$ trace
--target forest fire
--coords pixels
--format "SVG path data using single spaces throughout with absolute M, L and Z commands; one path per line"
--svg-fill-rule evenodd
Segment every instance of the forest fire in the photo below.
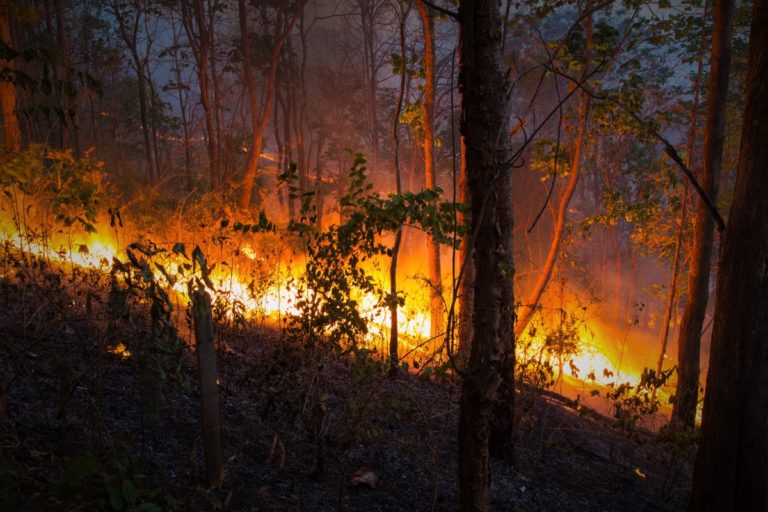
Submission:
M 557 383 L 562 379 L 600 387 L 616 385 L 618 381 L 638 385 L 641 370 L 625 363 L 622 369 L 618 356 L 604 345 L 596 325 L 583 321 L 567 341 L 547 334 L 558 330 L 553 320 L 551 328 L 543 325 L 537 334 L 524 333 L 517 343 L 518 360 L 550 365 Z M 302 314 L 298 304 L 309 291 L 287 284 L 301 275 L 301 261 L 284 261 L 277 264 L 267 286 L 262 286 L 255 292 L 252 281 L 240 272 L 263 258 L 253 245 L 245 243 L 225 261 L 212 265 L 210 276 L 216 294 L 231 304 L 239 304 L 245 318 L 275 321 L 277 326 L 289 316 Z M 6 215 L 0 223 L 0 240 L 5 248 L 36 256 L 53 263 L 97 270 L 107 275 L 113 262 L 126 259 L 125 243 L 121 246 L 117 231 L 104 220 L 95 226 L 96 231 L 91 233 L 72 229 L 42 236 L 37 234 L 47 232 L 42 226 L 27 226 L 20 234 L 16 222 Z M 430 340 L 431 322 L 427 295 L 419 280 L 411 278 L 401 290 L 404 300 L 398 308 L 398 328 L 402 354 L 410 364 L 428 360 L 433 365 L 449 361 L 440 337 Z M 390 334 L 391 314 L 380 298 L 369 292 L 355 291 L 352 295 L 362 316 L 366 319 L 368 332 L 364 342 L 384 355 Z M 169 282 L 167 270 L 153 269 L 154 277 L 171 289 L 186 303 L 187 283 L 184 279 Z M 181 255 L 164 250 L 163 269 L 177 267 L 183 263 Z M 119 343 L 108 351 L 128 359 L 132 354 L 123 343 Z M 386 272 L 373 270 L 373 279 L 384 283 L 388 280 Z M 124 229 L 119 235 L 125 240 L 130 239 L 131 233 Z M 411 258 L 421 258 L 422 254 L 417 253 Z M 164 242 L 163 247 L 174 245 Z M 564 342 L 569 346 L 557 346 Z
M 0 445 L 14 452 L 0 466 L 12 483 L 0 486 L 0 509 L 157 510 L 259 509 L 438 510 L 540 509 L 621 510 L 627 503 L 658 510 L 709 510 L 743 509 L 765 500 L 766 461 L 752 455 L 766 452 L 767 351 L 766 231 L 754 228 L 768 217 L 766 130 L 768 0 L 629 2 L 602 1 L 379 0 L 0 2 Z M 563 456 L 572 461 L 573 482 L 562 482 Z M 364 472 L 375 485 L 344 484 Z

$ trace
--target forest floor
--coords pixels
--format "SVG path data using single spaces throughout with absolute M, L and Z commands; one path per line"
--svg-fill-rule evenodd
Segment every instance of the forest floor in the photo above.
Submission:
M 119 330 L 95 312 L 89 300 L 0 279 L 0 510 L 76 510 L 387 511 L 458 511 L 456 445 L 460 382 L 402 374 L 394 378 L 385 377 L 377 360 L 361 355 L 330 355 L 288 344 L 272 329 L 249 327 L 219 333 L 225 479 L 218 489 L 205 486 L 194 350 L 184 350 L 183 371 L 191 377 L 191 392 L 169 378 L 153 380 L 137 355 L 127 358 L 108 350 L 117 340 L 136 348 L 149 333 L 141 322 L 125 322 Z M 578 411 L 555 393 L 518 395 L 518 424 L 515 461 L 492 460 L 492 511 L 685 511 L 690 487 L 693 450 L 658 441 L 648 433 L 619 431 L 612 420 Z M 358 485 L 352 484 L 354 474 L 365 474 Z

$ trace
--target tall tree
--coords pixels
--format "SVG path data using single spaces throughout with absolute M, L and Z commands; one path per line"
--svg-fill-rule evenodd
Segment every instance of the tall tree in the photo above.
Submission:
M 468 367 L 464 373 L 459 418 L 459 480 L 461 511 L 483 511 L 488 509 L 490 494 L 490 465 L 489 444 L 494 411 L 504 379 L 511 378 L 514 366 L 513 307 L 512 215 L 510 173 L 512 151 L 508 128 L 507 85 L 501 61 L 502 21 L 497 0 L 462 0 L 459 10 L 460 30 L 460 60 L 461 132 L 465 142 L 465 157 L 471 203 L 471 229 L 473 260 L 475 265 L 473 315 L 473 339 Z M 513 403 L 508 403 L 508 412 L 513 412 Z
M 520 306 L 515 326 L 515 335 L 518 336 L 524 332 L 535 312 L 553 273 L 560 252 L 560 248 L 567 224 L 567 214 L 570 202 L 573 196 L 580 177 L 581 171 L 582 150 L 586 141 L 591 99 L 590 93 L 583 89 L 579 94 L 577 135 L 575 140 L 571 157 L 571 165 L 568 180 L 557 207 L 552 237 L 546 260 L 538 278 L 525 303 Z M 593 32 L 592 15 L 592 8 L 590 0 L 586 0 L 583 5 L 581 1 L 578 2 L 579 14 L 583 21 L 585 37 L 584 44 L 584 61 L 580 80 L 583 84 L 591 72 L 592 57 L 591 52 Z M 570 86 L 576 88 L 577 83 Z M 559 157 L 555 154 L 555 161 Z
M 409 0 L 403 1 L 393 4 L 398 19 L 400 51 L 400 81 L 397 100 L 393 120 L 394 160 L 395 165 L 396 193 L 402 194 L 401 149 L 401 140 L 399 128 L 405 94 L 407 75 L 406 25 L 411 5 Z M 396 231 L 393 245 L 390 266 L 390 291 L 389 298 L 390 320 L 390 371 L 393 375 L 397 371 L 399 362 L 398 349 L 398 316 L 397 271 L 398 258 L 402 241 L 403 229 L 401 224 Z
M 423 106 L 423 142 L 425 186 L 432 189 L 437 187 L 434 152 L 435 90 L 435 58 L 434 15 L 423 0 L 417 2 L 424 35 L 424 54 L 425 86 Z M 427 242 L 427 253 L 430 288 L 430 337 L 435 338 L 441 335 L 445 330 L 442 276 L 439 244 L 428 237 Z
M 209 168 L 210 184 L 212 190 L 219 190 L 221 183 L 220 160 L 219 144 L 217 140 L 215 105 L 211 102 L 210 79 L 210 54 L 213 43 L 213 33 L 215 22 L 216 7 L 210 1 L 202 0 L 179 0 L 182 21 L 193 56 L 197 66 L 197 73 L 200 101 L 203 108 L 206 134 L 206 144 Z
M 148 183 L 155 183 L 159 177 L 158 168 L 154 156 L 149 118 L 150 103 L 148 88 L 152 86 L 146 74 L 147 64 L 150 57 L 149 50 L 151 43 L 147 41 L 143 43 L 139 40 L 142 23 L 142 18 L 148 16 L 148 5 L 146 0 L 133 0 L 129 5 L 116 0 L 112 4 L 112 8 L 117 24 L 120 36 L 128 49 L 137 79 L 139 102 L 139 110 L 144 146 L 147 169 L 146 173 Z M 141 52 L 140 47 L 144 43 L 146 52 Z
M 264 135 L 273 105 L 278 66 L 282 49 L 298 19 L 304 4 L 306 0 L 296 0 L 292 14 L 286 19 L 288 11 L 288 1 L 284 2 L 279 10 L 275 30 L 275 41 L 270 54 L 269 66 L 262 105 L 259 100 L 259 93 L 253 71 L 253 62 L 247 13 L 245 0 L 238 0 L 238 7 L 241 47 L 243 58 L 243 73 L 245 79 L 251 116 L 252 130 L 251 146 L 240 201 L 240 207 L 246 210 L 250 205 L 262 148 Z
M 765 220 L 768 216 L 768 142 L 768 97 L 764 88 L 768 80 L 768 0 L 754 0 L 749 51 L 749 59 L 738 168 L 733 201 L 721 251 L 707 388 L 704 404 L 701 440 L 694 471 L 691 512 L 720 512 L 768 509 L 768 391 L 768 249 L 768 231 Z
M 687 215 L 687 203 L 688 191 L 685 181 L 682 185 L 682 197 L 674 253 L 672 270 L 669 287 L 669 296 L 662 323 L 660 334 L 660 342 L 661 348 L 656 368 L 657 374 L 661 374 L 666 355 L 671 319 L 677 303 L 677 287 Z M 693 98 L 689 115 L 689 128 L 687 140 L 686 159 L 687 168 L 694 168 L 694 150 L 696 142 L 701 85 L 701 80 L 703 73 L 703 59 L 706 47 L 706 19 L 709 3 L 706 1 L 701 22 L 701 33 L 698 54 L 696 59 L 697 69 L 692 81 L 692 89 Z
M 696 212 L 693 246 L 688 278 L 688 298 L 684 311 L 678 338 L 678 381 L 671 421 L 673 428 L 694 429 L 699 387 L 701 333 L 709 295 L 710 272 L 714 235 L 714 221 L 706 205 L 700 199 Z M 731 41 L 734 0 L 718 0 L 714 6 L 714 22 L 710 62 L 710 77 L 707 95 L 707 115 L 704 138 L 703 168 L 700 183 L 711 201 L 716 201 L 722 161 L 728 84 L 731 56 Z

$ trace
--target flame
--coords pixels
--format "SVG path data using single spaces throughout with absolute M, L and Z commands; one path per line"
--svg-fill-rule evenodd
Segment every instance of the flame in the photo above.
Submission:
M 111 352 L 110 353 L 118 355 L 124 359 L 129 359 L 132 354 L 125 345 L 121 341 L 107 351 Z
M 30 233 L 18 233 L 11 223 L 0 218 L 0 240 L 24 252 L 33 253 L 59 263 L 108 271 L 113 258 L 123 259 L 125 255 L 118 242 L 117 236 L 104 227 L 106 222 L 102 222 L 98 233 L 55 233 L 46 237 L 34 236 Z M 270 268 L 256 247 L 244 243 L 236 252 L 242 259 L 234 266 L 216 265 L 211 276 L 218 293 L 231 303 L 239 303 L 246 317 L 278 319 L 301 313 L 298 305 L 304 292 L 286 284 L 272 284 L 257 292 L 249 287 L 247 273 L 237 271 L 242 268 L 255 265 Z M 610 349 L 609 336 L 596 326 L 587 322 L 579 328 L 577 348 L 572 354 L 558 360 L 551 354 L 547 355 L 554 368 L 570 378 L 579 380 L 587 384 L 606 386 L 620 382 L 635 385 L 639 382 L 640 369 L 621 364 L 621 355 Z M 428 352 L 439 348 L 440 340 L 430 340 L 430 321 L 428 293 L 422 283 L 407 279 L 401 282 L 406 302 L 398 308 L 398 332 L 402 353 L 417 351 Z M 356 298 L 362 315 L 368 322 L 368 335 L 364 343 L 384 348 L 389 336 L 391 317 L 389 308 L 383 307 L 379 298 L 369 293 L 360 293 Z M 546 354 L 545 336 L 524 337 L 518 343 L 518 359 L 522 360 L 538 353 Z M 127 359 L 132 356 L 125 344 L 119 343 L 108 351 Z M 185 296 L 187 291 L 185 283 L 180 281 L 170 286 L 181 296 Z M 388 283 L 388 274 L 380 271 L 373 276 L 381 283 Z M 286 267 L 281 283 L 288 283 L 288 277 L 299 277 Z M 165 283 L 166 277 L 156 270 L 155 278 Z M 661 389 L 658 396 L 663 400 L 669 395 Z M 434 360 L 438 362 L 445 358 L 439 354 Z

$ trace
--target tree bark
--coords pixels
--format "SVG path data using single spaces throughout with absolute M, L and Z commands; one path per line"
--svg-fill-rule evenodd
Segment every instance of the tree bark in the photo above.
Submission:
M 722 245 L 716 297 L 715 315 L 700 443 L 694 471 L 691 512 L 721 512 L 768 509 L 768 436 L 765 429 L 768 422 L 768 298 L 768 232 L 764 219 L 768 218 L 768 142 L 768 97 L 765 93 L 765 85 L 768 81 L 768 0 L 755 0 L 753 6 L 744 112 L 739 160 L 733 201 Z
M 693 246 L 688 278 L 688 299 L 684 311 L 678 338 L 678 381 L 671 421 L 672 428 L 692 430 L 695 426 L 699 384 L 701 332 L 708 301 L 710 276 L 714 234 L 714 222 L 705 204 L 699 200 L 696 214 Z M 711 201 L 716 202 L 721 167 L 725 126 L 726 106 L 731 55 L 731 22 L 734 6 L 734 0 L 719 0 L 714 7 L 715 18 L 712 39 L 710 74 L 707 97 L 707 116 L 704 139 L 703 171 L 701 178 L 701 185 Z
M 507 84 L 501 64 L 502 22 L 497 2 L 493 0 L 465 0 L 460 3 L 460 58 L 461 130 L 466 146 L 465 156 L 471 201 L 472 228 L 470 233 L 475 269 L 473 316 L 473 340 L 468 367 L 464 373 L 459 418 L 459 473 L 460 505 L 462 511 L 488 511 L 490 499 L 490 463 L 489 444 L 494 412 L 505 379 L 512 379 L 514 366 L 513 305 L 512 215 L 510 174 L 511 144 L 509 136 L 506 97 Z M 514 402 L 505 404 L 508 415 L 514 413 Z
M 560 247 L 567 222 L 567 211 L 580 176 L 581 166 L 581 156 L 586 137 L 591 97 L 585 90 L 579 93 L 578 122 L 578 128 L 572 156 L 570 174 L 566 187 L 562 194 L 558 206 L 552 240 L 544 266 L 526 302 L 520 306 L 515 325 L 515 336 L 519 337 L 525 330 L 530 322 L 540 302 L 542 296 L 549 282 L 559 255 Z M 591 61 L 592 17 L 589 0 L 587 0 L 586 9 L 589 14 L 584 18 L 585 32 L 585 52 L 586 56 L 582 72 L 582 83 L 590 73 Z
M 399 39 L 402 62 L 398 95 L 393 121 L 394 156 L 396 185 L 396 194 L 402 194 L 402 180 L 400 150 L 401 143 L 399 130 L 400 118 L 402 111 L 407 76 L 405 36 L 405 29 L 408 15 L 410 11 L 410 3 L 406 6 L 405 2 L 401 2 L 399 6 L 402 10 L 399 21 Z M 402 238 L 402 225 L 396 229 L 390 265 L 390 345 L 389 349 L 390 373 L 395 374 L 399 365 L 398 344 L 398 308 L 397 285 L 397 269 L 398 259 Z
M 113 7 L 121 36 L 131 56 L 136 74 L 139 100 L 139 112 L 145 152 L 145 157 L 147 168 L 146 173 L 147 183 L 154 184 L 158 177 L 156 163 L 153 157 L 153 153 L 149 123 L 147 90 L 148 82 L 144 72 L 146 63 L 139 53 L 138 39 L 141 17 L 147 15 L 142 2 L 137 1 L 132 4 L 132 19 L 126 19 L 125 13 L 121 10 L 125 7 L 116 1 Z
M 424 36 L 425 86 L 423 110 L 424 122 L 423 144 L 424 156 L 424 171 L 426 188 L 435 189 L 437 184 L 434 155 L 435 83 L 434 17 L 423 0 L 417 2 L 423 30 Z M 445 332 L 445 324 L 444 317 L 445 313 L 440 255 L 440 246 L 431 238 L 427 238 L 427 253 L 430 288 L 430 337 L 435 340 Z
M 670 325 L 677 298 L 677 287 L 680 265 L 680 260 L 687 216 L 687 199 L 688 195 L 687 182 L 684 181 L 681 186 L 682 190 L 682 197 L 677 235 L 675 245 L 672 274 L 670 278 L 670 287 L 669 297 L 662 324 L 659 358 L 657 364 L 657 374 L 661 374 L 667 349 Z M 701 79 L 703 72 L 703 56 L 705 51 L 706 37 L 705 19 L 708 8 L 708 1 L 704 7 L 704 14 L 701 25 L 702 32 L 697 60 L 697 72 L 693 81 L 693 101 L 690 112 L 690 120 L 686 154 L 686 165 L 692 169 L 694 165 L 694 149 L 696 142 Z
M 252 64 L 252 54 L 247 19 L 247 13 L 244 0 L 238 0 L 238 7 L 241 47 L 243 54 L 243 74 L 247 87 L 253 134 L 240 201 L 241 209 L 247 209 L 250 205 L 265 133 L 273 103 L 278 65 L 281 51 L 300 14 L 304 1 L 300 0 L 296 2 L 296 6 L 291 18 L 283 30 L 280 20 L 276 29 L 277 37 L 271 53 L 264 98 L 263 109 L 259 104 L 258 92 L 253 74 Z
M 12 151 L 19 151 L 21 148 L 21 134 L 18 121 L 16 88 L 13 81 L 0 80 L 0 107 L 2 111 L 3 137 L 3 147 Z M 9 6 L 5 1 L 0 4 L 0 39 L 5 46 L 14 47 L 11 40 L 10 19 Z M 5 60 L 0 60 L 0 68 L 7 67 L 13 69 L 13 63 Z
M 206 134 L 206 146 L 208 159 L 211 190 L 216 191 L 220 188 L 221 182 L 219 144 L 216 138 L 214 108 L 211 104 L 209 77 L 209 52 L 213 39 L 212 35 L 214 16 L 213 12 L 207 12 L 202 0 L 179 0 L 182 14 L 182 20 L 193 55 L 197 64 L 197 72 L 200 95 L 200 102 L 203 108 Z

